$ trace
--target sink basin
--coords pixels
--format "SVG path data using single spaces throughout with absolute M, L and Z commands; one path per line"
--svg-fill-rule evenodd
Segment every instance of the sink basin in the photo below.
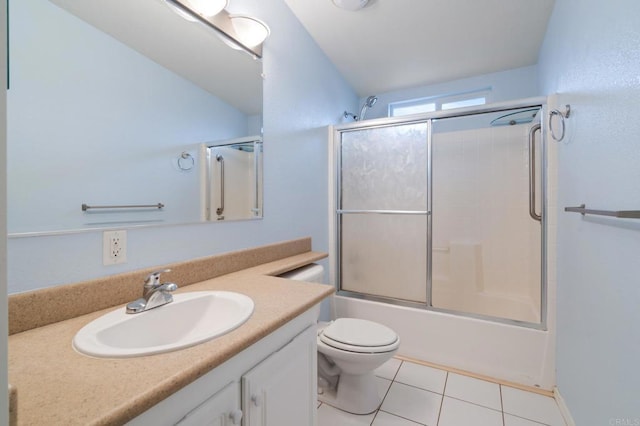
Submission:
M 178 294 L 173 295 L 174 302 L 138 314 L 126 314 L 123 306 L 96 319 L 78 331 L 73 340 L 73 347 L 79 352 L 90 356 L 112 358 L 122 358 L 151 355 L 186 348 L 212 339 L 228 333 L 243 324 L 252 314 L 255 305 L 252 299 L 242 294 L 223 291 L 204 291 Z

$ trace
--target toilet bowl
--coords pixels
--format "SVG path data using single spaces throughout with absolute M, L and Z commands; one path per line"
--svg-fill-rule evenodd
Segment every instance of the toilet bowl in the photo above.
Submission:
M 355 414 L 368 414 L 377 410 L 382 402 L 383 396 L 378 391 L 374 370 L 383 364 L 395 354 L 401 341 L 394 331 L 383 325 L 370 321 L 351 318 L 339 318 L 325 327 L 320 327 L 317 340 L 318 354 L 319 399 L 323 402 L 345 411 Z
M 319 324 L 317 341 L 318 359 L 318 399 L 336 408 L 355 414 L 368 414 L 378 410 L 384 395 L 379 394 L 374 370 L 391 358 L 399 348 L 400 340 L 394 331 L 384 325 L 371 321 L 352 318 L 339 318 L 329 324 Z M 312 264 L 281 275 L 284 278 L 321 283 L 324 275 L 324 268 L 320 265 Z

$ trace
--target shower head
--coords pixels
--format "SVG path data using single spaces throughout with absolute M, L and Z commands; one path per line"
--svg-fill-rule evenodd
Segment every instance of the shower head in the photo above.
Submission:
M 495 126 L 514 125 L 526 123 L 529 123 L 533 121 L 540 122 L 540 116 L 539 114 L 540 108 L 530 108 L 526 109 L 518 110 L 515 112 L 511 112 L 507 114 L 501 116 L 495 119 L 490 122 L 490 126 Z
M 366 99 L 365 104 L 368 108 L 372 107 L 377 101 L 378 100 L 377 96 L 372 96 L 374 95 L 370 96 Z
M 372 95 L 368 97 L 367 98 L 362 107 L 358 120 L 363 120 L 365 116 L 367 109 L 372 107 L 377 101 L 378 100 L 377 96 Z

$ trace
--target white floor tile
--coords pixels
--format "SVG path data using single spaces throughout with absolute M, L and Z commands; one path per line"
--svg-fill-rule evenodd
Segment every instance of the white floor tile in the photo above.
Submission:
M 401 360 L 394 358 L 390 358 L 386 363 L 379 367 L 374 371 L 375 375 L 389 380 L 393 380 L 402 362 Z
M 375 377 L 378 390 L 378 394 L 384 398 L 386 395 L 392 383 L 392 381 L 379 377 Z
M 505 426 L 540 426 L 544 424 L 525 419 L 508 414 L 504 413 L 504 420 Z
M 434 392 L 442 394 L 444 390 L 445 383 L 447 375 L 446 371 L 440 370 L 430 367 L 404 361 L 401 366 L 396 376 L 395 381 L 417 387 Z
M 565 426 L 564 420 L 554 399 L 550 397 L 505 386 L 502 386 L 502 391 L 503 409 L 505 413 L 513 414 L 520 417 L 553 426 Z
M 498 411 L 445 396 L 442 406 L 438 426 L 459 426 L 463 425 L 486 426 L 503 426 L 502 412 Z
M 318 426 L 369 426 L 374 419 L 375 413 L 367 415 L 354 415 L 337 409 L 326 404 L 322 404 L 318 410 Z
M 381 411 L 379 411 L 374 420 L 371 426 L 421 426 L 422 424 L 411 421 L 388 413 Z
M 388 413 L 395 414 L 413 421 L 431 426 L 436 426 L 442 397 L 441 395 L 414 387 L 394 382 L 383 402 L 381 409 Z M 406 361 L 403 365 L 407 365 Z
M 446 381 L 445 396 L 448 396 L 501 411 L 502 407 L 500 392 L 500 386 L 497 384 L 453 373 L 449 373 Z
M 367 415 L 354 415 L 334 408 L 324 403 L 318 405 L 318 426 L 459 426 L 463 425 L 486 426 L 566 426 L 554 399 L 549 397 L 453 373 L 409 362 L 392 359 L 375 371 L 378 390 L 381 395 L 385 395 L 380 411 Z

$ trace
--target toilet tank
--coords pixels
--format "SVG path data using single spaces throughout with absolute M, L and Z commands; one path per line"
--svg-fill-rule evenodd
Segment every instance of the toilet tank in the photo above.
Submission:
M 280 277 L 295 280 L 317 283 L 323 283 L 324 279 L 324 266 L 317 264 L 313 263 L 308 265 L 307 265 L 285 273 L 278 276 Z

